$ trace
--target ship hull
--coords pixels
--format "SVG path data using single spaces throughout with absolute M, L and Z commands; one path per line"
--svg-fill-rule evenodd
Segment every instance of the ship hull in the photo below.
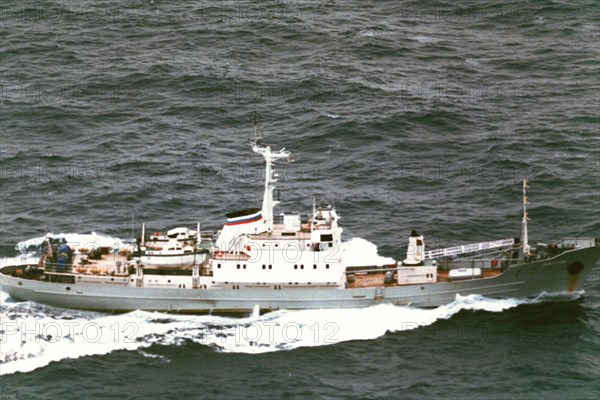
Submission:
M 10 267 L 4 267 L 0 272 L 2 289 L 14 298 L 41 303 L 63 308 L 119 312 L 138 310 L 195 313 L 224 312 L 250 312 L 258 305 L 263 312 L 285 309 L 361 308 L 380 304 L 407 305 L 418 307 L 435 307 L 450 303 L 459 295 L 464 296 L 474 294 L 495 298 L 522 298 L 535 296 L 544 293 L 560 293 L 581 291 L 586 278 L 595 266 L 600 248 L 596 246 L 566 251 L 555 257 L 544 260 L 512 265 L 497 276 L 464 280 L 400 286 L 396 285 L 362 288 L 300 288 L 284 287 L 278 291 L 268 287 L 234 289 L 193 289 L 128 287 L 123 284 L 55 283 L 26 279 L 10 275 Z M 581 263 L 583 269 L 571 267 L 575 264 Z

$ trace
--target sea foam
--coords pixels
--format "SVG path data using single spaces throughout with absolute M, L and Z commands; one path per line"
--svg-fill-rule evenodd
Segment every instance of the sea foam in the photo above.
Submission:
M 31 371 L 64 359 L 106 354 L 118 350 L 140 351 L 152 345 L 177 346 L 189 341 L 213 348 L 217 351 L 236 353 L 261 353 L 290 350 L 302 347 L 326 346 L 353 340 L 374 340 L 390 332 L 398 332 L 422 328 L 444 319 L 448 319 L 462 310 L 479 310 L 498 312 L 526 303 L 535 302 L 541 300 L 490 299 L 475 295 L 457 298 L 454 302 L 434 309 L 422 309 L 384 304 L 360 309 L 328 309 L 293 311 L 277 311 L 260 316 L 255 313 L 248 318 L 231 318 L 214 316 L 178 315 L 164 313 L 137 311 L 119 315 L 110 315 L 58 309 L 29 302 L 6 302 L 6 294 L 2 293 L 0 338 L 2 343 L 0 354 L 0 375 Z

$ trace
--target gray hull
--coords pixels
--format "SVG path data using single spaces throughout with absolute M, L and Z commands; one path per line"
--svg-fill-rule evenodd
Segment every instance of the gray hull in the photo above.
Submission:
M 599 248 L 595 247 L 569 250 L 553 258 L 510 266 L 502 273 L 494 277 L 425 284 L 348 289 L 336 288 L 285 288 L 281 290 L 270 288 L 249 288 L 240 290 L 220 289 L 134 288 L 118 284 L 64 283 L 52 283 L 9 276 L 9 267 L 3 268 L 0 274 L 2 289 L 13 297 L 64 308 L 122 312 L 136 310 L 201 313 L 214 312 L 250 312 L 257 304 L 262 311 L 290 309 L 358 308 L 381 304 L 408 305 L 416 307 L 434 307 L 450 303 L 455 300 L 457 294 L 464 295 L 474 294 L 497 298 L 519 298 L 535 296 L 541 293 L 559 293 L 580 291 L 598 258 Z M 576 262 L 581 263 L 584 268 L 574 273 L 567 268 Z

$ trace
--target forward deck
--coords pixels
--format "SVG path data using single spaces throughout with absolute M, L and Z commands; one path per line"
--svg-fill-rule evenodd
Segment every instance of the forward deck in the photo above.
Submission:
M 420 284 L 399 285 L 396 281 L 388 284 L 384 283 L 385 271 L 380 272 L 365 274 L 355 274 L 355 282 L 348 283 L 348 288 L 359 288 L 386 287 L 403 286 L 418 285 Z M 491 278 L 497 276 L 503 272 L 499 269 L 495 269 L 493 270 L 482 270 L 483 277 L 474 279 Z M 448 274 L 449 270 L 437 270 L 437 282 L 449 282 Z M 391 272 L 394 269 L 390 269 Z

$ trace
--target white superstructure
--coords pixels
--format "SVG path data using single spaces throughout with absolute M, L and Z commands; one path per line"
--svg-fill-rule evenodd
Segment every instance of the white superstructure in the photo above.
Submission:
M 210 261 L 213 285 L 233 285 L 234 289 L 242 285 L 262 286 L 266 285 L 297 286 L 335 286 L 344 287 L 345 281 L 341 241 L 342 228 L 338 225 L 339 216 L 332 207 L 323 208 L 314 206 L 311 214 L 302 221 L 302 216 L 297 214 L 283 214 L 275 215 L 274 208 L 279 202 L 272 199 L 277 177 L 274 168 L 276 160 L 289 159 L 290 153 L 284 150 L 272 151 L 270 147 L 253 142 L 252 147 L 254 152 L 262 155 L 265 160 L 265 185 L 262 208 L 245 210 L 227 214 L 227 221 L 217 240 L 217 250 Z

